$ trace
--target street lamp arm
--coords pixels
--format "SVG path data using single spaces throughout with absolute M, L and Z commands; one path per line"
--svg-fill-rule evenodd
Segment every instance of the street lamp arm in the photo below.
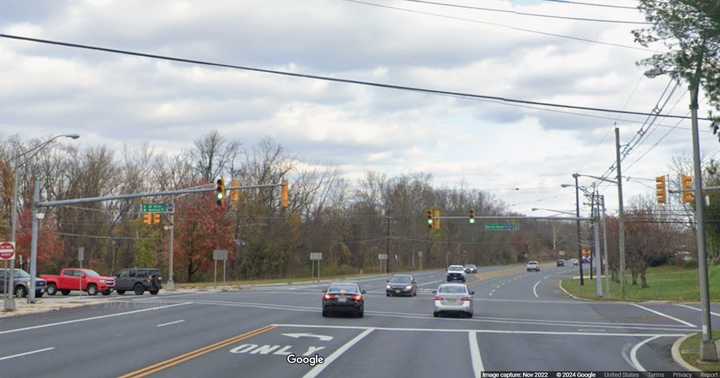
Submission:
M 65 137 L 73 139 L 78 139 L 80 135 L 74 134 L 63 134 L 61 135 L 57 135 L 31 148 L 16 155 L 13 159 L 15 164 L 18 165 L 18 160 L 24 156 L 34 152 L 36 153 L 42 150 L 42 149 L 58 139 Z M 27 159 L 28 161 L 32 156 Z
M 590 175 L 584 174 L 576 174 L 580 177 L 586 177 L 602 181 L 610 183 L 617 184 L 617 181 L 608 179 L 606 178 Z

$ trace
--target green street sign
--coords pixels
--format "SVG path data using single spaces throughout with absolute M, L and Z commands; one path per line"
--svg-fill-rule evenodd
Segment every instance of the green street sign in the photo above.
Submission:
M 150 203 L 152 204 L 141 204 L 141 211 L 144 213 L 161 213 L 165 214 L 170 213 L 174 213 L 174 208 L 172 204 Z
M 515 223 L 497 223 L 491 224 L 493 223 L 489 224 L 485 224 L 485 231 L 518 231 L 519 229 L 519 224 Z

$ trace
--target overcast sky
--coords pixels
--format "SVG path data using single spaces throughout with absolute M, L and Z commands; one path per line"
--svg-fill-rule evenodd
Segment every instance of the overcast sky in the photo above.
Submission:
M 307 165 L 337 167 L 346 177 L 355 178 L 370 170 L 394 174 L 430 172 L 437 185 L 465 185 L 493 192 L 518 211 L 529 212 L 532 207 L 574 209 L 574 192 L 559 186 L 571 182 L 571 172 L 602 175 L 614 159 L 613 121 L 467 99 L 340 84 L 99 53 L 0 39 L 0 136 L 43 137 L 62 132 L 78 132 L 81 145 L 138 146 L 148 143 L 159 151 L 173 152 L 190 147 L 192 141 L 214 129 L 249 146 L 270 135 Z M 0 32 L 242 65 L 472 93 L 648 112 L 652 110 L 666 85 L 667 78 L 647 79 L 635 62 L 653 53 L 639 49 L 601 45 L 516 30 L 529 29 L 636 47 L 630 31 L 639 25 L 570 21 L 455 8 L 397 0 L 366 0 L 373 3 L 407 10 L 389 9 L 341 0 L 183 1 L 5 1 L 0 16 Z M 678 121 L 662 118 L 625 162 L 624 175 L 645 179 L 669 173 L 673 156 L 690 155 L 689 121 L 674 128 Z M 538 0 L 446 0 L 451 3 L 556 15 L 644 21 L 639 11 L 564 4 Z M 597 113 L 593 115 L 628 119 L 617 123 L 626 142 L 639 128 L 643 118 Z M 689 98 L 683 85 L 667 103 L 673 114 L 687 114 Z M 631 179 L 626 185 L 626 198 L 653 191 L 654 182 Z M 710 132 L 701 132 L 702 153 L 711 156 L 720 150 L 720 145 Z M 615 187 L 602 187 L 612 212 L 617 205 Z M 584 0 L 606 4 L 633 5 L 635 0 Z

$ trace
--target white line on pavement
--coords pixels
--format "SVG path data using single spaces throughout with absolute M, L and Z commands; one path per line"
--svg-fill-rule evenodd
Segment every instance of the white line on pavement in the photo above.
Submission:
M 438 280 L 434 281 L 431 281 L 423 283 L 417 284 L 417 286 L 423 286 L 428 285 L 435 284 L 443 282 L 443 280 Z
M 484 368 L 481 356 L 477 339 L 477 334 L 474 330 L 470 332 L 468 332 L 469 342 L 473 372 L 475 378 L 481 378 Z
M 311 370 L 302 377 L 304 378 L 314 378 L 318 376 L 325 368 L 338 358 L 345 352 L 358 342 L 364 338 L 375 329 L 371 327 L 365 329 L 365 331 L 361 333 L 339 348 L 324 360 L 326 361 L 323 364 L 317 365 Z
M 647 343 L 656 339 L 660 337 L 661 336 L 654 336 L 646 339 L 642 341 L 637 344 L 632 348 L 630 353 L 630 357 L 635 369 L 642 372 L 645 372 L 646 370 L 640 363 L 637 358 L 637 353 L 640 348 L 641 347 Z
M 175 320 L 177 321 L 173 321 L 165 323 L 158 324 L 156 327 L 163 327 L 171 325 L 178 324 L 184 322 L 184 320 Z
M 674 304 L 677 306 L 693 310 L 697 311 L 701 311 L 703 310 L 692 306 L 691 306 L 683 304 Z M 720 317 L 720 313 L 711 312 L 712 315 Z
M 631 304 L 631 305 L 666 318 L 680 323 L 686 325 L 690 327 L 697 328 L 694 324 L 663 313 L 647 307 L 638 304 L 632 303 Z
M 13 333 L 38 329 L 81 322 L 115 317 L 151 311 L 160 310 L 185 305 L 191 304 L 194 302 L 183 302 L 181 303 L 173 304 L 130 311 L 90 317 L 58 322 L 25 327 L 0 331 L 0 335 Z
M 537 287 L 542 281 L 540 280 L 536 282 L 532 289 L 533 293 L 536 298 L 539 298 L 539 296 L 537 292 Z
M 350 326 L 330 325 L 304 324 L 273 324 L 273 326 L 280 327 L 315 328 L 340 329 L 369 329 L 381 331 L 418 332 L 427 332 L 464 333 L 471 332 L 495 334 L 518 334 L 541 335 L 558 335 L 581 336 L 603 336 L 626 337 L 678 337 L 687 335 L 683 333 L 667 334 L 637 333 L 613 333 L 573 332 L 551 331 L 529 331 L 507 330 L 483 329 L 450 329 L 428 328 L 403 328 L 381 327 Z
M 8 356 L 2 357 L 0 357 L 0 361 L 5 360 L 11 359 L 24 356 L 29 355 L 40 353 L 56 349 L 53 347 L 47 347 L 49 348 L 45 348 L 37 350 L 26 352 Z

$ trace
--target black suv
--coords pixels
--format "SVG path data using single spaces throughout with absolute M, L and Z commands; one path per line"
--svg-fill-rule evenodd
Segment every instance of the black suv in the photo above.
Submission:
M 153 295 L 157 295 L 159 291 L 162 287 L 161 282 L 161 278 L 159 269 L 151 268 L 128 268 L 120 271 L 116 276 L 115 290 L 119 295 L 123 295 L 127 291 L 132 291 L 137 295 L 143 295 L 145 291 L 149 291 Z
M 31 275 L 21 269 L 15 269 L 13 277 L 14 288 L 13 291 L 16 297 L 20 298 L 25 297 L 29 293 L 30 281 Z M 0 269 L 0 293 L 6 293 L 5 287 L 9 278 L 10 269 Z M 36 278 L 35 283 L 36 284 L 35 297 L 39 298 L 43 296 L 47 285 L 45 280 L 40 278 Z

